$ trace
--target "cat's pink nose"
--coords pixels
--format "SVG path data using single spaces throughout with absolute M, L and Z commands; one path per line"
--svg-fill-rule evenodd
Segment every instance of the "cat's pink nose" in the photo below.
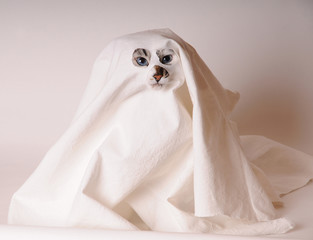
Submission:
M 162 77 L 162 75 L 155 74 L 156 75 L 153 75 L 154 78 L 158 83 Z

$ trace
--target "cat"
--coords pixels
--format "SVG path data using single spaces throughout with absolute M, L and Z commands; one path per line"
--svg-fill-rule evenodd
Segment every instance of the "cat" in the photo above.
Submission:
M 180 60 L 174 50 L 170 49 L 162 49 L 150 51 L 147 49 L 142 48 L 138 48 L 133 51 L 132 61 L 134 65 L 139 68 L 146 69 L 148 74 L 147 79 L 147 84 L 154 89 L 169 88 L 173 86 L 181 85 L 184 80 L 183 73 L 181 66 Z

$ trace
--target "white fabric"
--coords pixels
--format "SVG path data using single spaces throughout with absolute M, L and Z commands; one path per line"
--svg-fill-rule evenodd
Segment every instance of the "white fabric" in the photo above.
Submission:
M 148 31 L 129 35 L 113 40 L 96 60 L 90 81 L 76 115 L 68 130 L 48 153 L 34 173 L 12 198 L 9 215 L 9 223 L 16 224 L 51 226 L 74 226 L 132 230 L 144 229 L 173 232 L 206 232 L 255 235 L 260 234 L 283 233 L 292 228 L 292 224 L 284 218 L 276 218 L 272 202 L 279 202 L 279 194 L 289 192 L 306 184 L 313 176 L 313 163 L 311 157 L 263 138 L 251 137 L 244 138 L 243 143 L 237 134 L 235 124 L 229 120 L 229 114 L 238 100 L 239 95 L 223 88 L 192 47 L 168 29 Z M 157 89 L 148 85 L 149 75 L 155 64 L 164 67 L 169 73 L 169 84 Z M 137 48 L 148 49 L 152 56 L 148 67 L 133 66 L 132 55 Z M 172 49 L 174 52 L 172 65 L 160 64 L 156 52 L 163 49 Z
M 93 240 L 142 240 L 158 240 L 162 239 L 171 240 L 247 240 L 247 237 L 239 236 L 208 234 L 194 234 L 174 233 L 170 233 L 150 231 L 117 231 L 97 229 L 66 228 L 46 227 L 32 227 L 5 225 L 0 225 L 0 239 L 11 240 L 29 239 L 34 240 L 43 240 L 41 239 L 50 240 L 84 240 L 88 239 Z M 258 237 L 253 237 L 253 240 L 297 240 L 301 239 L 306 240 L 311 240 L 312 235 L 309 235 L 304 238 L 298 238 L 280 237 L 275 234 L 275 238 L 266 236 Z

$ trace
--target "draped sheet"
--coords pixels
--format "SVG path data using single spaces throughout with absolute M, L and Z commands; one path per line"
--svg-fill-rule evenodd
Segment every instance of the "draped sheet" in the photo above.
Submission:
M 113 40 L 103 51 L 95 62 L 90 80 L 75 116 L 68 129 L 47 154 L 33 174 L 13 196 L 9 213 L 9 224 L 49 226 L 82 227 L 128 230 L 147 230 L 173 232 L 202 232 L 249 235 L 283 233 L 291 229 L 293 225 L 288 219 L 276 217 L 275 207 L 282 205 L 280 196 L 303 186 L 313 177 L 313 164 L 312 157 L 265 138 L 257 136 L 240 137 L 237 132 L 235 123 L 231 121 L 229 116 L 239 98 L 239 94 L 223 88 L 193 48 L 169 29 L 160 29 L 131 34 Z M 168 71 L 170 84 L 158 88 L 152 87 L 147 83 L 149 74 L 154 66 L 160 66 Z M 136 49 L 145 49 L 150 52 L 151 58 L 148 66 L 135 66 L 131 59 Z M 165 49 L 173 51 L 173 64 L 162 64 L 157 53 Z

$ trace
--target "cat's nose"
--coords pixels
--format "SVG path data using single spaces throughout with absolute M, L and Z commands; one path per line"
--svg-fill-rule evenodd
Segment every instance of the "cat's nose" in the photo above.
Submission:
M 154 72 L 155 70 L 153 77 L 157 83 L 158 82 L 160 81 L 162 77 L 166 78 L 170 75 L 169 74 L 166 69 L 160 66 L 156 65 L 154 67 Z
M 161 79 L 163 75 L 158 74 L 154 74 L 153 77 L 158 83 Z

